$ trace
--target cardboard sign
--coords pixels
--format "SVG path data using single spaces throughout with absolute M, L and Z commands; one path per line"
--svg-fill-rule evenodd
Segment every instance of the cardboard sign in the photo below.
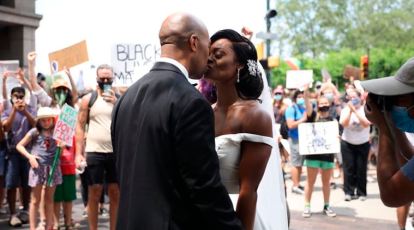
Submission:
M 77 118 L 77 114 L 78 112 L 72 107 L 66 104 L 63 106 L 54 130 L 53 137 L 55 140 L 60 141 L 64 143 L 68 146 L 72 146 L 72 139 L 74 135 L 75 131 L 76 124 Z
M 86 43 L 86 41 L 85 40 L 78 43 L 63 49 L 53 52 L 49 54 L 49 61 L 51 69 L 52 74 L 63 70 L 64 67 L 70 68 L 88 61 L 89 60 L 88 55 Z
M 149 43 L 122 44 L 121 43 L 113 45 L 111 52 L 111 62 L 114 72 L 114 86 L 130 86 L 149 71 L 157 60 L 160 58 L 160 45 L 157 43 L 153 43 L 147 42 Z
M 311 70 L 288 70 L 286 76 L 286 88 L 291 89 L 303 89 L 305 85 L 309 84 L 313 82 L 313 71 Z
M 340 151 L 339 127 L 337 121 L 332 121 L 328 122 L 301 123 L 298 128 L 299 134 L 299 149 L 300 155 L 323 154 L 328 154 L 339 153 Z
M 343 77 L 346 79 L 350 79 L 352 76 L 355 80 L 360 78 L 361 72 L 360 68 L 349 65 L 345 66 L 345 67 L 343 71 Z

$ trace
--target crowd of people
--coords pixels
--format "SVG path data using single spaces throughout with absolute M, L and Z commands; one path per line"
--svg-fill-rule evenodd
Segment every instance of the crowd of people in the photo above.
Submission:
M 311 200 L 317 175 L 321 174 L 323 197 L 323 213 L 330 217 L 337 215 L 330 205 L 330 192 L 335 169 L 343 176 L 344 201 L 367 200 L 367 167 L 372 141 L 373 124 L 379 129 L 378 178 L 382 199 L 386 205 L 406 207 L 411 203 L 414 176 L 413 149 L 403 132 L 414 132 L 412 117 L 414 66 L 413 59 L 409 60 L 394 77 L 372 82 L 348 81 L 343 95 L 329 79 L 312 86 L 308 84 L 299 89 L 286 89 L 279 84 L 270 94 L 265 76 L 257 60 L 257 52 L 246 31 L 241 34 L 231 29 L 220 30 L 210 37 L 205 24 L 191 14 L 175 13 L 167 17 L 160 27 L 161 57 L 150 71 L 122 94 L 113 87 L 113 71 L 111 66 L 104 64 L 96 68 L 96 89 L 79 93 L 68 68 L 63 76 L 54 76 L 51 86 L 46 85 L 44 76 L 35 73 L 36 52 L 28 53 L 28 77 L 23 69 L 3 72 L 3 101 L 1 105 L 0 142 L 0 185 L 0 206 L 7 197 L 9 226 L 16 227 L 30 222 L 30 229 L 58 229 L 63 218 L 63 229 L 75 229 L 72 209 L 76 194 L 76 174 L 80 174 L 83 202 L 90 229 L 98 229 L 98 216 L 104 209 L 102 205 L 105 193 L 109 198 L 109 229 L 287 229 L 287 214 L 282 172 L 285 163 L 289 162 L 293 193 L 304 196 L 305 203 L 302 217 L 312 217 Z M 299 128 L 303 123 L 336 122 L 341 151 L 307 155 L 301 153 Z M 75 137 L 68 144 L 52 138 L 58 116 L 65 104 L 78 109 Z M 7 80 L 10 76 L 17 79 L 21 85 L 8 89 Z M 302 167 L 306 167 L 306 183 L 301 186 Z M 197 89 L 187 80 L 202 78 Z M 55 158 L 58 159 L 58 168 L 54 167 Z M 278 136 L 275 126 L 280 128 Z
M 321 204 L 323 211 L 327 216 L 333 217 L 337 214 L 330 208 L 329 201 L 330 191 L 335 168 L 344 179 L 343 188 L 345 201 L 356 199 L 365 200 L 367 196 L 367 166 L 370 149 L 370 123 L 364 113 L 365 96 L 363 89 L 353 82 L 347 83 L 345 94 L 341 95 L 336 87 L 329 79 L 325 82 L 318 82 L 313 89 L 306 84 L 303 89 L 285 89 L 280 85 L 273 90 L 274 102 L 274 113 L 275 119 L 282 128 L 285 122 L 288 130 L 287 136 L 279 138 L 289 139 L 289 145 L 280 145 L 281 159 L 288 158 L 292 183 L 291 191 L 295 194 L 304 195 L 305 204 L 302 216 L 306 218 L 310 218 L 312 213 L 310 205 L 313 189 L 317 175 L 321 171 L 322 187 L 324 204 Z M 329 121 L 337 121 L 338 142 L 340 141 L 341 151 L 328 153 L 307 155 L 300 152 L 299 145 L 299 134 L 298 127 L 302 124 L 312 122 L 326 122 Z M 306 167 L 306 186 L 299 184 L 302 172 L 302 167 Z M 290 153 L 286 157 L 285 150 Z
M 54 75 L 52 84 L 48 87 L 44 75 L 35 73 L 36 52 L 31 52 L 27 55 L 28 63 L 28 78 L 23 70 L 13 71 L 4 71 L 3 76 L 3 101 L 1 109 L 1 145 L 0 166 L 1 189 L 0 203 L 3 203 L 5 190 L 10 215 L 8 224 L 12 227 L 17 227 L 30 222 L 30 229 L 56 229 L 61 226 L 60 219 L 64 217 L 63 229 L 73 229 L 75 225 L 72 216 L 73 201 L 77 199 L 76 194 L 76 177 L 77 166 L 84 164 L 87 168 L 82 174 L 84 203 L 91 229 L 97 229 L 97 216 L 105 210 L 100 199 L 105 194 L 102 188 L 105 181 L 106 191 L 110 200 L 110 219 L 115 222 L 118 204 L 119 193 L 115 168 L 115 159 L 112 149 L 110 134 L 111 111 L 117 97 L 111 86 L 113 77 L 110 65 L 102 65 L 97 68 L 97 89 L 80 96 L 69 69 L 65 68 L 63 75 Z M 70 143 L 57 142 L 53 137 L 53 132 L 59 113 L 65 104 L 79 109 L 78 125 L 75 136 Z M 8 89 L 7 78 L 14 77 L 18 79 L 21 85 Z M 52 170 L 55 157 L 59 148 L 61 153 L 57 163 L 58 167 Z M 16 209 L 17 197 L 22 207 Z M 85 128 L 87 122 L 89 136 L 85 135 Z M 83 156 L 85 152 L 88 152 L 86 160 Z

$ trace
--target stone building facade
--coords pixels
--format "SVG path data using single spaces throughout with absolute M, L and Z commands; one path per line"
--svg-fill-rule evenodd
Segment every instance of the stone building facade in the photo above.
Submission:
M 27 66 L 27 61 L 26 56 L 28 52 L 35 50 L 35 30 L 39 27 L 39 23 L 42 18 L 42 16 L 35 13 L 35 0 L 0 0 L 0 60 L 20 60 L 20 66 Z

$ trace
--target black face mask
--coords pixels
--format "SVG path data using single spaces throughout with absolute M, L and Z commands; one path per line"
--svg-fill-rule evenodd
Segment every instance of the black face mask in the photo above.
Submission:
M 323 107 L 318 107 L 318 110 L 321 112 L 325 112 L 329 111 L 330 107 L 328 106 L 321 106 Z
M 113 81 L 112 83 L 112 81 L 105 82 L 99 81 L 97 82 L 100 89 L 103 90 L 104 90 L 105 87 L 103 86 L 107 85 L 112 86 Z

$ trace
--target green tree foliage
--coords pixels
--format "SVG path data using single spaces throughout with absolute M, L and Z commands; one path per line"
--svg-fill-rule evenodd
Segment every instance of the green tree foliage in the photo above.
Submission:
M 414 7 L 414 0 L 408 0 L 278 0 L 276 7 L 279 13 L 272 26 L 279 28 L 276 24 L 283 24 L 285 29 L 277 32 L 280 36 L 279 44 L 287 44 L 281 47 L 291 50 L 292 56 L 301 60 L 305 69 L 314 69 L 314 79 L 321 80 L 321 69 L 327 69 L 331 75 L 335 83 L 342 85 L 344 81 L 343 76 L 344 67 L 348 64 L 359 68 L 361 55 L 369 54 L 369 78 L 392 76 L 396 71 L 406 60 L 414 55 Z M 281 66 L 272 71 L 272 85 L 284 84 L 286 72 L 290 68 L 281 60 Z M 283 49 L 279 53 L 286 53 Z

